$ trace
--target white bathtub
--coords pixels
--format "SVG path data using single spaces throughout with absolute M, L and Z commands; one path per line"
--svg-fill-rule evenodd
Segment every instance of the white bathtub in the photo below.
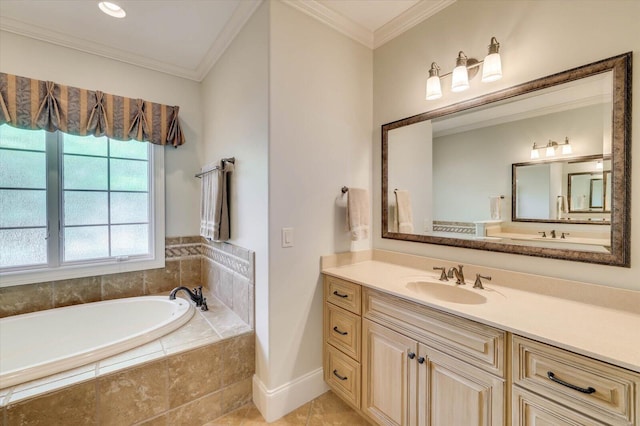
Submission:
M 84 304 L 42 311 L 0 319 L 0 388 L 4 388 L 73 368 L 108 357 L 154 340 L 180 327 L 192 317 L 194 310 L 190 303 L 180 298 L 170 301 L 167 296 L 144 296 Z

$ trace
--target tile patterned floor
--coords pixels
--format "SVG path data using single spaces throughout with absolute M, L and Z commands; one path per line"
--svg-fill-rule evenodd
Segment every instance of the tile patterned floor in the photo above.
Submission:
M 254 405 L 250 403 L 222 417 L 207 423 L 202 426 L 253 426 L 262 425 L 291 426 L 367 426 L 371 424 L 338 398 L 333 392 L 329 391 L 295 410 L 282 418 L 271 423 L 267 423 Z

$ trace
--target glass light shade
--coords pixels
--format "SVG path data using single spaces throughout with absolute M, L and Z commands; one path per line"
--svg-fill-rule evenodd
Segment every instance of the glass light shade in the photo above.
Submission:
M 568 143 L 566 143 L 562 145 L 562 151 L 561 151 L 563 155 L 570 154 L 572 153 L 572 148 L 570 144 Z
M 438 99 L 442 97 L 442 93 L 440 79 L 438 76 L 433 76 L 428 78 L 426 85 L 426 100 L 433 100 Z
M 553 146 L 548 146 L 546 149 L 546 155 L 547 157 L 551 157 L 555 156 L 555 150 Z
M 466 66 L 461 65 L 454 68 L 452 75 L 452 81 L 451 90 L 454 92 L 460 92 L 468 89 L 469 87 L 468 74 Z
M 540 157 L 539 152 L 537 148 L 532 148 L 530 156 L 531 159 L 538 159 Z
M 501 59 L 499 53 L 491 53 L 484 58 L 482 77 L 482 82 L 490 82 L 498 80 L 502 78 Z
M 123 18 L 126 16 L 126 12 L 118 5 L 111 2 L 103 1 L 98 3 L 100 10 L 104 13 L 110 16 L 117 18 Z

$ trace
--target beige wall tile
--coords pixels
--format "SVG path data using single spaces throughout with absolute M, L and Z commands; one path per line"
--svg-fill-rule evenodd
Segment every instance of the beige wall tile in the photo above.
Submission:
M 195 286 L 202 285 L 201 268 L 201 257 L 196 258 L 180 259 L 180 285 L 185 286 L 190 288 Z
M 165 239 L 165 246 L 168 246 L 179 245 L 181 240 L 181 237 L 168 237 L 166 238 Z
M 140 271 L 135 272 L 130 272 L 107 275 L 102 276 L 102 300 L 140 296 L 144 295 L 144 272 Z
M 105 426 L 109 425 L 120 426 L 126 424 L 130 424 L 151 418 L 167 410 L 167 391 L 168 385 L 167 362 L 163 360 L 146 364 L 140 367 L 105 376 L 98 379 L 99 399 L 98 411 L 100 424 Z
M 7 425 L 49 426 L 54 425 L 77 426 L 93 425 L 97 424 L 96 411 L 96 381 L 90 381 L 44 395 L 40 397 L 19 402 L 6 407 L 5 421 Z
M 219 272 L 217 284 L 217 295 L 214 289 L 214 294 L 227 306 L 232 309 L 233 305 L 233 273 L 225 268 L 219 267 Z
M 102 296 L 101 289 L 101 278 L 99 277 L 90 277 L 57 281 L 53 282 L 54 307 L 60 307 L 78 304 L 100 301 Z
M 222 413 L 228 413 L 237 409 L 251 402 L 252 398 L 252 378 L 248 378 L 232 384 L 222 389 Z
M 201 425 L 219 417 L 222 413 L 222 391 L 217 391 L 183 405 L 169 412 L 168 417 L 169 424 L 172 426 L 190 426 Z
M 136 426 L 173 426 L 169 421 L 169 415 L 167 414 L 163 414 L 163 415 L 147 420 L 145 420 L 141 422 L 136 424 Z
M 144 286 L 146 294 L 154 294 L 172 290 L 174 288 L 180 285 L 180 260 L 169 260 L 168 258 L 165 262 L 165 268 L 152 269 L 144 271 Z
M 3 317 L 53 308 L 53 284 L 49 282 L 0 288 L 0 317 Z
M 181 237 L 181 244 L 197 244 L 201 243 L 202 237 L 198 236 L 184 236 L 186 237 Z
M 172 409 L 196 398 L 218 391 L 222 385 L 222 373 L 223 369 L 222 358 L 222 346 L 219 342 L 205 347 L 196 349 L 171 356 L 168 360 L 170 385 L 169 386 L 169 404 Z
M 224 368 L 223 385 L 229 385 L 240 381 L 244 379 L 252 377 L 255 370 L 255 337 L 254 332 L 223 341 L 224 349 Z
M 248 324 L 249 322 L 249 296 L 248 294 L 250 285 L 248 280 L 237 274 L 233 274 L 232 297 L 232 310 L 244 321 Z

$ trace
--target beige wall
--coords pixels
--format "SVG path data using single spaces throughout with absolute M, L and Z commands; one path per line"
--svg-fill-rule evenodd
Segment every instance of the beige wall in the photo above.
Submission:
M 380 125 L 429 110 L 629 51 L 634 51 L 634 67 L 639 69 L 640 38 L 637 31 L 637 19 L 640 14 L 640 1 L 583 1 L 577 2 L 553 0 L 543 1 L 459 1 L 374 51 L 374 98 L 373 167 L 375 248 L 404 252 L 498 268 L 508 265 L 512 270 L 611 286 L 640 290 L 640 222 L 632 220 L 630 269 L 432 245 L 387 240 L 380 237 L 380 182 Z M 496 36 L 500 43 L 504 78 L 495 83 L 483 84 L 477 78 L 471 81 L 471 90 L 454 95 L 445 87 L 451 81 L 445 78 L 443 86 L 444 97 L 437 101 L 425 101 L 424 93 L 428 67 L 435 60 L 447 72 L 452 70 L 458 50 L 464 50 L 467 55 L 483 59 L 491 36 Z M 632 112 L 632 129 L 640 129 L 640 107 L 637 94 L 640 83 L 639 72 L 633 78 L 634 95 Z M 638 210 L 633 200 L 640 200 L 640 173 L 634 172 L 632 177 L 632 212 Z M 632 157 L 640 158 L 640 143 L 632 145 Z
M 203 139 L 204 156 L 201 163 L 205 164 L 230 156 L 236 156 L 236 167 L 231 176 L 230 201 L 231 242 L 235 244 L 255 251 L 255 292 L 256 300 L 255 323 L 258 342 L 256 349 L 260 355 L 256 357 L 258 375 L 265 375 L 268 370 L 267 360 L 269 343 L 268 276 L 268 123 L 269 10 L 268 3 L 263 3 L 251 18 L 202 82 L 203 112 Z
M 202 118 L 200 102 L 200 85 L 196 82 L 59 46 L 2 31 L 0 35 L 0 71 L 7 73 L 59 83 L 134 98 L 140 98 L 154 102 L 180 106 L 180 117 L 187 144 L 176 149 L 172 147 L 165 147 L 165 183 L 166 219 L 165 232 L 167 237 L 194 235 L 199 234 L 199 180 L 193 177 L 198 170 L 201 154 L 201 143 L 200 139 Z

